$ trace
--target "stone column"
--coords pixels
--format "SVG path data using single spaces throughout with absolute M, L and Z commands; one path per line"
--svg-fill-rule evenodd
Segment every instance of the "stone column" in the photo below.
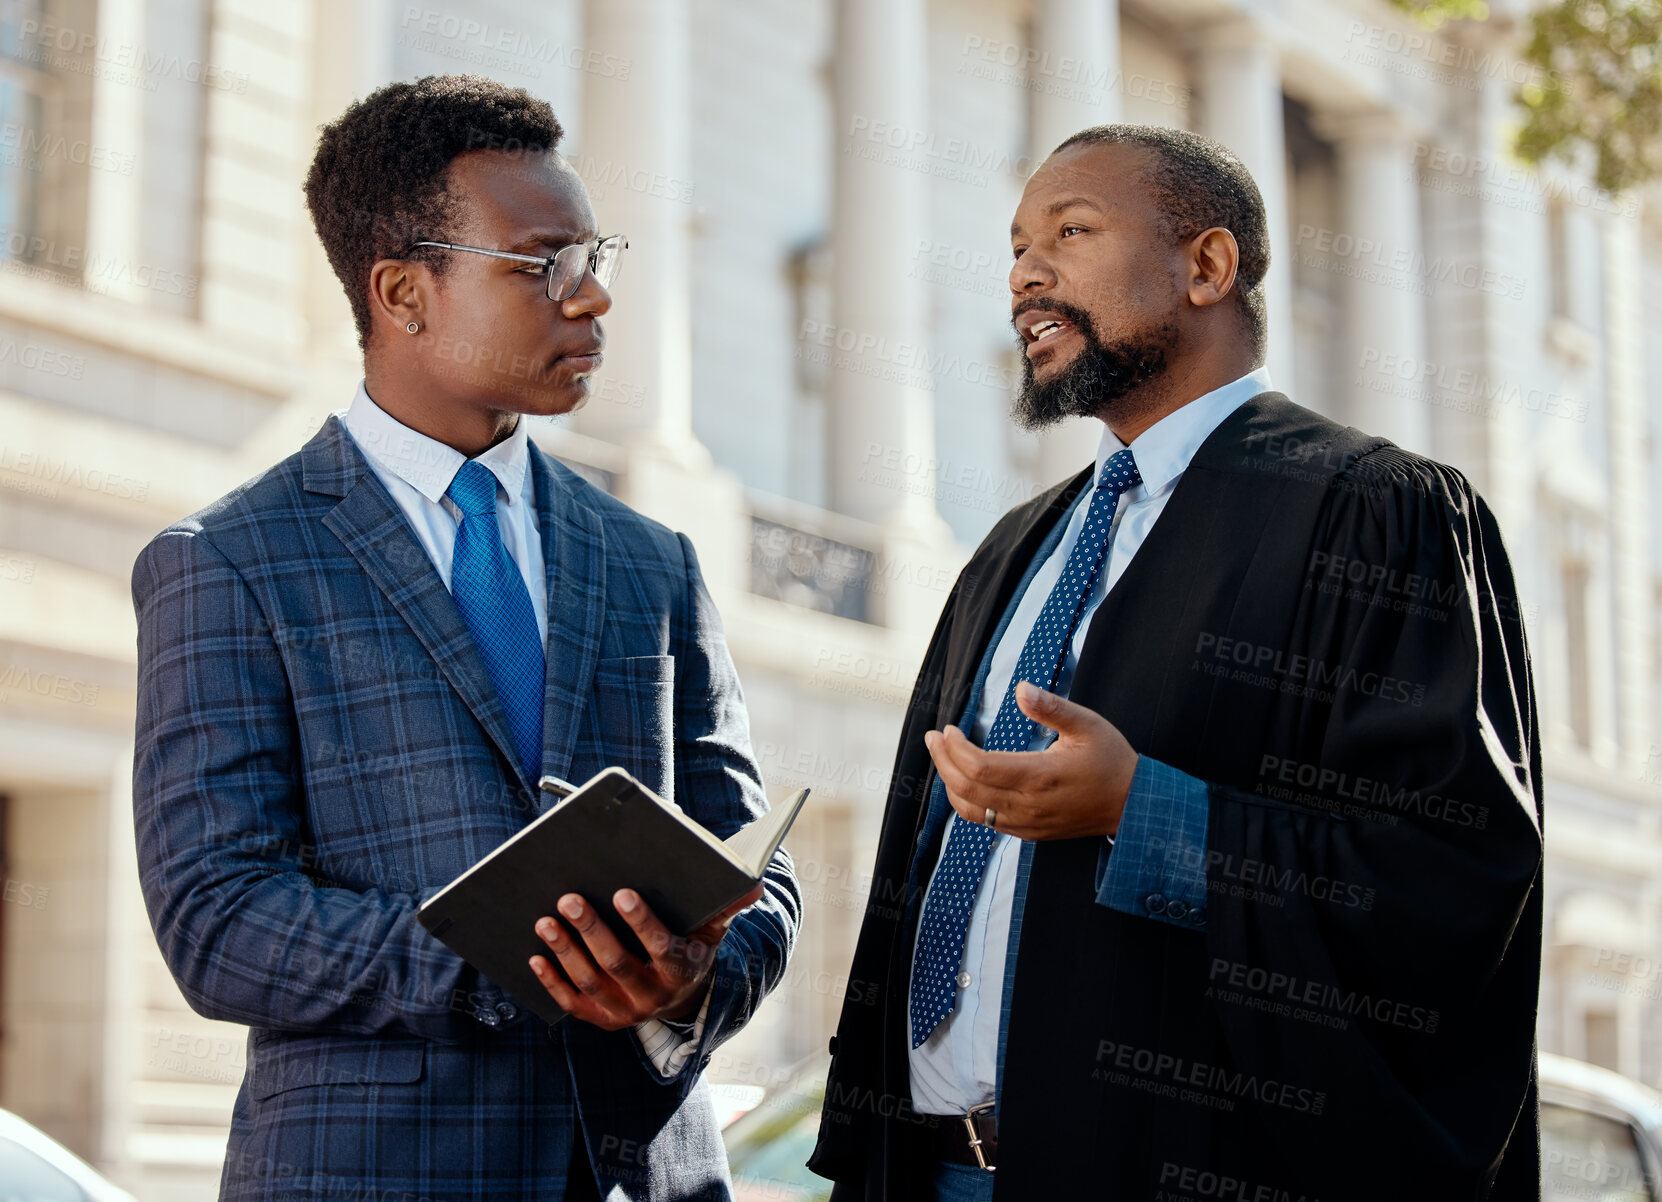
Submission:
M 153 933 L 144 919 L 144 901 L 137 873 L 132 794 L 133 747 L 126 744 L 111 767 L 105 806 L 106 830 L 104 1001 L 100 1074 L 97 1078 L 99 1110 L 99 1163 L 104 1172 L 127 1177 L 134 1172 L 131 1135 L 137 1130 L 140 1107 L 134 1101 L 135 1088 L 143 1076 L 138 1036 L 145 1020 L 141 971 L 148 967 L 146 953 L 154 946 Z
M 941 524 L 935 505 L 934 397 L 921 355 L 929 339 L 924 284 L 906 273 L 911 249 L 924 229 L 929 178 L 925 12 L 924 0 L 844 0 L 836 6 L 835 46 L 832 330 L 801 350 L 827 359 L 828 492 L 830 508 L 855 517 L 930 532 Z
M 302 387 L 289 396 L 242 448 L 251 461 L 275 461 L 311 438 L 333 410 L 348 406 L 365 369 L 348 298 L 330 265 L 299 197 L 294 204 L 300 250 L 296 258 L 297 287 L 295 297 L 307 364 Z M 309 13 L 304 39 L 295 49 L 305 60 L 309 84 L 297 108 L 298 144 L 302 149 L 295 166 L 302 179 L 315 153 L 319 126 L 336 121 L 348 106 L 394 79 L 394 48 L 399 28 L 393 0 L 367 0 L 343 5 L 334 0 L 311 0 L 310 5 L 289 9 Z M 206 91 L 203 104 L 220 103 L 218 91 Z M 213 269 L 222 272 L 235 269 L 234 264 Z
M 1039 64 L 1051 64 L 1051 72 L 1038 71 L 1030 81 L 1031 111 L 1031 155 L 1038 162 L 1068 136 L 1086 127 L 1120 121 L 1123 112 L 1118 0 L 1039 0 L 1033 36 Z M 1073 475 L 1092 461 L 1101 433 L 1101 422 L 1087 418 L 1070 418 L 1041 434 L 1038 457 L 1040 484 L 1045 486 Z M 1081 65 L 1077 80 L 1058 78 L 1059 65 L 1069 60 Z
M 293 197 L 311 162 L 317 132 L 309 121 L 315 5 L 300 3 L 262 5 L 255 20 L 242 19 L 254 7 L 240 0 L 211 0 L 203 62 L 225 72 L 219 87 L 205 83 L 201 181 L 198 313 L 201 326 L 218 338 L 259 344 L 268 356 L 284 362 L 296 361 L 307 351 L 305 248 L 316 239 L 303 205 Z
M 86 172 L 87 214 L 84 254 L 101 260 L 132 263 L 142 262 L 140 225 L 145 105 L 136 98 L 143 95 L 123 80 L 111 78 L 117 72 L 100 70 L 93 77 L 88 144 L 137 161 L 131 171 L 93 170 Z M 96 27 L 100 46 L 141 46 L 144 42 L 144 6 L 141 0 L 96 0 Z M 137 281 L 137 271 L 117 272 L 105 276 L 88 271 L 85 282 L 90 289 L 129 303 L 145 304 L 149 298 Z M 94 68 L 98 51 L 88 52 L 82 65 Z M 56 174 L 49 167 L 45 176 L 50 181 Z
M 1391 113 L 1378 112 L 1335 120 L 1329 127 L 1337 144 L 1341 211 L 1332 256 L 1353 270 L 1342 276 L 1341 350 L 1340 373 L 1344 419 L 1371 433 L 1386 436 L 1410 451 L 1432 454 L 1431 400 L 1422 371 L 1427 358 L 1427 282 L 1421 269 L 1426 256 L 1421 235 L 1419 186 L 1411 130 Z
M 1066 137 L 1085 127 L 1120 121 L 1122 88 L 1119 40 L 1119 0 L 1037 0 L 1033 50 L 1037 55 L 1030 82 L 1032 159 L 1039 161 Z
M 1277 48 L 1248 20 L 1239 20 L 1212 27 L 1197 44 L 1195 77 L 1199 85 L 1201 105 L 1200 132 L 1224 144 L 1242 160 L 1259 187 L 1266 210 L 1271 247 L 1271 261 L 1265 284 L 1268 319 L 1268 365 L 1275 389 L 1295 396 L 1291 272 L 1292 245 L 1289 214 L 1283 104 Z
M 1521 291 L 1517 247 L 1545 241 L 1542 219 L 1522 202 L 1515 208 L 1507 199 L 1530 200 L 1522 189 L 1515 198 L 1503 195 L 1511 185 L 1473 187 L 1477 173 L 1464 170 L 1470 163 L 1508 163 L 1511 150 L 1507 130 L 1515 118 L 1514 86 L 1498 71 L 1480 80 L 1460 129 L 1439 136 L 1447 153 L 1421 153 L 1418 166 L 1425 183 L 1422 240 L 1433 260 L 1448 267 L 1449 282 L 1437 283 L 1426 303 L 1428 357 L 1436 366 L 1433 387 L 1442 382 L 1443 402 L 1429 410 L 1438 458 L 1457 465 L 1491 506 L 1511 543 L 1543 548 L 1547 538 L 1529 416 L 1520 405 L 1482 395 L 1486 383 L 1525 388 L 1534 383 L 1529 374 L 1542 355 L 1542 323 L 1532 277 Z M 1507 60 L 1513 51 L 1503 33 L 1480 24 L 1472 29 L 1471 53 Z M 1519 569 L 1531 602 L 1541 598 L 1525 559 Z M 1505 290 L 1466 287 L 1458 281 L 1486 278 L 1502 281 Z M 1532 604 L 1525 607 L 1531 639 L 1545 637 Z
M 314 39 L 310 48 L 311 74 L 307 114 L 307 166 L 315 149 L 317 127 L 337 120 L 348 106 L 393 79 L 392 51 L 397 32 L 392 0 L 363 0 L 362 4 L 340 5 L 328 0 L 312 0 Z M 314 359 L 327 360 L 350 378 L 335 396 L 335 408 L 349 404 L 356 378 L 362 375 L 361 355 L 347 298 L 306 218 L 305 239 L 305 280 L 303 298 L 310 350 Z
M 584 126 L 576 142 L 575 164 L 587 177 L 601 234 L 625 233 L 631 241 L 614 288 L 614 306 L 603 322 L 607 337 L 606 363 L 592 382 L 592 397 L 577 419 L 580 431 L 613 441 L 652 445 L 697 456 L 691 428 L 690 242 L 691 202 L 689 130 L 690 104 L 687 5 L 663 0 L 590 0 L 585 11 L 585 46 L 616 69 L 589 71 L 585 77 L 583 104 Z
M 1655 632 L 1651 620 L 1654 598 L 1650 565 L 1651 527 L 1656 492 L 1646 459 L 1641 232 L 1636 199 L 1631 208 L 1604 217 L 1605 359 L 1613 557 L 1614 637 L 1608 641 L 1615 660 L 1615 708 L 1620 728 L 1613 731 L 1625 773 L 1635 775 L 1662 770 L 1662 764 L 1646 763 L 1655 727 L 1653 678 Z

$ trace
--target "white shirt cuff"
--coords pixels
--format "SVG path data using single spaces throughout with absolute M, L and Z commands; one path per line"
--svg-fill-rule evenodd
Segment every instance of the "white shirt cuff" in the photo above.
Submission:
M 692 1030 L 687 1036 L 681 1035 L 659 1020 L 651 1019 L 636 1025 L 634 1030 L 646 1055 L 664 1080 L 672 1079 L 681 1072 L 701 1041 L 713 991 L 713 975 Z

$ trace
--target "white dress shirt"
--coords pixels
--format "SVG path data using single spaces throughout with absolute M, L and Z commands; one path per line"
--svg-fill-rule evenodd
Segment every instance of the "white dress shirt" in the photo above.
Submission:
M 1007 946 L 1020 849 L 1017 838 L 997 832 L 972 910 L 959 971 L 959 992 L 953 1010 L 920 1047 L 908 1050 L 913 1107 L 921 1113 L 964 1115 L 971 1107 L 993 1100 Z M 1130 446 L 1143 483 L 1122 493 L 1110 531 L 1109 556 L 1090 593 L 1059 672 L 1054 692 L 1067 697 L 1093 615 L 1148 535 L 1200 445 L 1239 404 L 1272 388 L 1267 371 L 1261 368 L 1173 411 L 1138 436 Z M 970 736 L 976 745 L 982 745 L 992 727 L 1028 637 L 1075 546 L 1106 460 L 1125 446 L 1104 423 L 1093 480 L 1073 508 L 1068 524 L 1051 555 L 1037 570 L 993 654 Z M 1041 749 L 1054 739 L 1054 731 L 1037 726 L 1029 750 Z M 942 851 L 959 818 L 951 814 L 941 844 Z
M 377 405 L 361 381 L 350 408 L 335 413 L 397 504 L 434 565 L 447 590 L 451 588 L 452 560 L 462 511 L 445 492 L 467 457 L 453 448 L 404 425 Z M 498 479 L 497 514 L 503 544 L 521 573 L 535 613 L 540 641 L 547 643 L 547 585 L 533 478 L 529 466 L 527 422 L 520 420 L 513 434 L 476 457 Z
M 350 408 L 335 413 L 397 505 L 432 562 L 447 590 L 451 588 L 452 561 L 462 511 L 445 493 L 467 456 L 401 423 L 375 403 L 361 380 Z M 540 639 L 546 649 L 548 628 L 547 582 L 533 475 L 530 470 L 527 421 L 521 419 L 512 434 L 475 458 L 497 478 L 497 518 L 504 546 L 522 574 L 535 614 Z M 654 1066 L 666 1079 L 677 1074 L 695 1049 L 702 1034 L 710 996 L 708 991 L 690 1037 L 683 1037 L 654 1019 L 636 1026 L 635 1031 Z

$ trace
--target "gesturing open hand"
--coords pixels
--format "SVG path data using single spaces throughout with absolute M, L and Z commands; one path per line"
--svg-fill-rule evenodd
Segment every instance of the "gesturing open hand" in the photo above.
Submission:
M 965 820 L 984 824 L 991 809 L 996 829 L 1026 840 L 1049 840 L 1115 834 L 1139 757 L 1116 727 L 1097 713 L 1024 681 L 1017 686 L 1016 700 L 1021 711 L 1036 722 L 1059 732 L 1053 744 L 1039 752 L 989 752 L 975 746 L 956 726 L 926 733 L 925 742 L 954 809 Z

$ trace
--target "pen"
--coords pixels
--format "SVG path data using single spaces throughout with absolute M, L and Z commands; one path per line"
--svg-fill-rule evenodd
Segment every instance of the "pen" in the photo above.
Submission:
M 544 775 L 538 780 L 538 788 L 562 800 L 570 796 L 578 790 L 578 786 L 552 775 Z

